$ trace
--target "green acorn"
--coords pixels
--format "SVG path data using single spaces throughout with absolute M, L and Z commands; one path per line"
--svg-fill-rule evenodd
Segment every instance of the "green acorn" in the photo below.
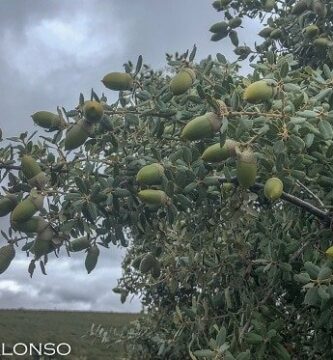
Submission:
M 68 150 L 72 150 L 77 148 L 84 144 L 88 137 L 91 135 L 93 127 L 88 123 L 82 119 L 75 124 L 74 124 L 67 130 L 65 140 L 65 149 Z
M 29 155 L 24 155 L 21 159 L 21 165 L 22 171 L 25 176 L 28 180 L 29 185 L 33 187 L 37 187 L 39 189 L 43 189 L 47 183 L 48 180 L 46 174 L 44 173 L 39 165 L 34 158 Z
M 276 2 L 275 0 L 266 0 L 264 6 L 264 10 L 267 12 L 269 12 L 273 10 Z
M 42 231 L 46 226 L 48 224 L 45 219 L 40 216 L 34 216 L 24 222 L 11 222 L 11 225 L 14 230 L 27 233 L 33 233 Z
M 168 201 L 168 197 L 165 192 L 161 190 L 147 189 L 146 190 L 142 190 L 138 193 L 138 197 L 139 197 L 141 201 L 149 205 L 162 205 L 167 203 Z
M 141 273 L 145 274 L 149 272 L 153 267 L 156 263 L 156 260 L 154 256 L 150 253 L 147 253 L 142 259 L 140 264 L 140 268 L 139 269 Z
M 0 217 L 6 216 L 7 215 L 15 208 L 18 203 L 17 198 L 15 195 L 11 194 L 7 194 L 7 195 L 0 199 Z
M 329 247 L 325 252 L 325 253 L 329 258 L 333 259 L 333 246 Z
M 221 148 L 220 143 L 217 143 L 208 147 L 204 152 L 201 157 L 204 161 L 211 162 L 219 162 L 227 160 L 228 158 L 236 155 L 236 148 L 238 144 L 239 143 L 233 140 L 227 139 L 222 147 Z
M 265 197 L 271 201 L 275 201 L 280 198 L 283 192 L 283 184 L 281 180 L 279 178 L 275 177 L 270 177 L 266 182 L 264 186 L 264 193 Z
M 9 266 L 12 260 L 14 259 L 15 255 L 15 250 L 13 244 L 7 244 L 9 245 L 2 246 L 0 249 L 0 274 L 1 274 L 6 271 L 6 270 Z
M 31 116 L 34 122 L 39 126 L 53 131 L 55 130 L 59 130 L 63 129 L 67 126 L 66 125 L 62 119 L 58 114 L 56 114 L 46 111 L 39 111 L 31 115 Z
M 242 23 L 242 19 L 239 17 L 235 17 L 231 19 L 228 24 L 230 28 L 234 29 L 235 28 L 239 27 Z
M 70 252 L 78 252 L 86 249 L 90 246 L 90 242 L 87 237 L 83 237 L 72 240 L 69 244 L 69 246 L 68 248 Z
M 55 249 L 54 245 L 52 241 L 53 237 L 55 236 L 55 232 L 51 226 L 47 223 L 44 227 L 37 235 L 33 245 L 30 251 L 35 255 L 36 259 L 38 259 L 43 256 L 51 252 Z
M 313 45 L 318 48 L 325 49 L 328 47 L 331 47 L 333 45 L 332 40 L 331 42 L 328 38 L 320 37 L 313 41 Z
M 97 245 L 94 245 L 90 247 L 87 253 L 87 255 L 85 261 L 85 266 L 88 273 L 89 274 L 96 266 L 100 252 L 99 247 L 98 249 Z
M 87 101 L 84 103 L 83 112 L 84 116 L 88 122 L 93 123 L 98 122 L 102 117 L 104 112 L 103 107 L 101 103 L 96 101 Z
M 178 73 L 174 76 L 170 83 L 170 89 L 173 95 L 180 95 L 186 92 L 193 84 L 196 78 L 196 74 L 195 74 L 194 70 L 193 70 L 189 68 L 184 68 Z
M 137 182 L 143 185 L 156 185 L 161 183 L 164 174 L 164 170 L 163 166 L 157 163 L 152 163 L 154 164 L 147 165 L 140 169 L 138 173 L 137 172 L 136 180 Z
M 131 75 L 127 73 L 119 72 L 112 72 L 108 74 L 103 77 L 102 82 L 104 86 L 111 90 L 120 91 L 131 90 L 133 86 L 133 79 Z
M 213 137 L 216 132 L 220 129 L 221 123 L 221 118 L 216 114 L 212 112 L 209 112 L 193 119 L 188 123 L 184 127 L 181 134 L 181 137 L 187 140 L 198 140 L 209 137 Z
M 239 153 L 237 161 L 237 178 L 240 186 L 244 187 L 242 188 L 247 188 L 255 184 L 256 177 L 257 171 L 257 164 L 255 156 L 253 152 L 249 149 L 248 149 L 244 151 L 240 153 Z
M 269 100 L 273 98 L 276 92 L 275 83 L 272 81 L 260 80 L 251 84 L 245 89 L 243 97 L 245 101 L 249 102 L 250 103 L 258 103 L 263 102 Z
M 21 165 L 22 171 L 24 175 L 28 180 L 32 178 L 38 174 L 42 172 L 42 170 L 40 166 L 36 161 L 34 158 L 29 155 L 23 155 L 21 159 Z
M 296 15 L 300 15 L 305 11 L 308 9 L 307 2 L 306 0 L 299 0 L 294 6 L 291 11 L 291 14 Z
M 265 39 L 269 37 L 271 33 L 274 29 L 270 27 L 265 27 L 267 28 L 264 28 L 257 34 L 261 37 L 265 38 Z
M 316 25 L 313 24 L 308 26 L 303 29 L 303 34 L 305 38 L 310 39 L 311 39 L 315 37 L 319 34 L 319 29 L 317 25 Z
M 28 197 L 17 205 L 14 209 L 11 214 L 11 222 L 16 223 L 20 223 L 24 222 L 28 220 L 38 211 L 42 209 L 44 197 L 42 195 L 32 191 Z
M 276 40 L 280 39 L 282 35 L 282 31 L 279 29 L 274 29 L 270 34 L 270 38 Z

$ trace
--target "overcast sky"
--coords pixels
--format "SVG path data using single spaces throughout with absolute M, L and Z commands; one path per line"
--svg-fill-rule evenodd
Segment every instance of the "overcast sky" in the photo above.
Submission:
M 30 115 L 39 110 L 55 111 L 57 104 L 69 109 L 76 106 L 80 91 L 88 97 L 91 87 L 99 94 L 103 91 L 107 94 L 100 81 L 107 72 L 123 70 L 122 64 L 128 60 L 135 62 L 139 54 L 143 54 L 144 62 L 156 68 L 165 67 L 165 53 L 183 52 L 197 44 L 197 60 L 221 52 L 230 59 L 235 59 L 228 39 L 216 43 L 210 41 L 209 27 L 214 23 L 221 20 L 221 14 L 215 11 L 207 0 L 44 0 L 0 0 L 0 85 L 1 89 L 0 106 L 0 126 L 5 137 L 13 136 L 23 131 L 34 129 Z M 55 259 L 53 254 L 47 266 L 48 276 L 41 275 L 39 270 L 31 280 L 27 273 L 28 262 L 23 252 L 0 277 L 0 308 L 41 308 L 83 310 L 134 311 L 141 310 L 138 298 L 122 305 L 112 290 L 121 274 L 120 264 L 124 251 L 114 247 L 102 252 L 97 268 L 88 276 L 85 270 L 83 256 L 67 259 L 63 251 L 60 259 Z M 260 25 L 245 22 L 241 40 L 253 42 Z

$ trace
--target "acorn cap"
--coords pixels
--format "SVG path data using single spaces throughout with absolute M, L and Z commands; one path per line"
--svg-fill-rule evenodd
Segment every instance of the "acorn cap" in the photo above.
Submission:
M 174 76 L 170 82 L 170 91 L 171 91 L 173 95 L 180 95 L 186 92 L 193 84 L 196 78 L 196 75 L 194 70 L 189 68 L 184 68 L 178 73 Z
M 35 187 L 40 190 L 44 189 L 46 185 L 48 182 L 48 178 L 44 172 L 41 172 L 28 180 L 28 182 L 31 187 Z
M 307 1 L 305 0 L 299 0 L 294 6 L 291 11 L 291 14 L 295 15 L 299 15 L 303 13 L 303 12 L 307 10 L 308 6 L 307 5 Z
M 21 159 L 21 168 L 24 175 L 28 180 L 32 178 L 42 172 L 42 170 L 40 166 L 37 162 L 32 156 L 28 155 L 24 155 Z
M 188 140 L 199 140 L 204 138 L 211 137 L 220 129 L 221 123 L 221 118 L 216 114 L 212 112 L 209 112 L 193 119 L 188 123 L 184 127 L 181 134 L 181 137 Z
M 6 245 L 1 247 L 0 250 L 0 274 L 1 274 L 6 271 L 10 264 L 13 259 L 14 259 L 15 255 L 15 250 L 13 244 L 8 244 Z
M 54 245 L 52 241 L 53 237 L 55 236 L 55 232 L 52 227 L 48 224 L 47 224 L 42 231 L 37 234 L 36 238 L 32 247 L 30 250 L 35 256 L 36 259 L 39 259 L 40 257 L 45 255 L 51 252 L 55 249 Z
M 140 169 L 136 177 L 136 181 L 144 185 L 156 185 L 161 183 L 164 173 L 164 168 L 161 164 L 157 163 L 152 163 L 154 164 L 147 165 Z
M 257 164 L 255 154 L 249 149 L 247 149 L 242 152 L 238 154 L 237 165 L 237 177 L 239 185 L 245 188 L 247 188 L 255 184 L 257 171 Z
M 36 209 L 37 210 L 42 210 L 43 206 L 44 198 L 45 197 L 38 192 L 33 190 L 32 190 L 28 198 L 32 202 Z
M 98 122 L 102 117 L 104 112 L 102 104 L 99 102 L 93 100 L 91 101 L 87 101 L 84 103 L 83 112 L 84 115 L 87 121 L 93 123 Z
M 169 198 L 168 197 L 165 192 L 161 190 L 147 189 L 145 190 L 141 190 L 138 194 L 138 196 L 142 202 L 143 202 L 150 205 L 162 205 L 167 203 Z
M 106 75 L 105 75 L 101 82 L 105 85 L 104 86 L 111 90 L 120 91 L 131 90 L 133 86 L 133 80 L 132 76 L 128 73 L 122 72 L 112 72 Z

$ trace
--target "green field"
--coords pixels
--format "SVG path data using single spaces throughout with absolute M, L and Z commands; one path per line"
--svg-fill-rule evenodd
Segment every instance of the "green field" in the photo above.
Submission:
M 104 345 L 97 342 L 93 343 L 91 338 L 83 337 L 91 327 L 91 323 L 100 324 L 105 328 L 116 327 L 120 327 L 127 324 L 136 318 L 137 314 L 128 314 L 96 312 L 77 312 L 55 311 L 8 310 L 0 310 L 0 343 L 5 343 L 9 346 L 19 342 L 28 343 L 44 343 L 48 342 L 57 343 L 65 342 L 71 345 L 72 349 L 72 355 L 64 357 L 69 359 L 94 360 L 121 359 L 122 350 L 119 345 L 113 345 L 110 350 Z M 13 356 L 1 357 L 1 354 L 0 359 L 13 359 Z

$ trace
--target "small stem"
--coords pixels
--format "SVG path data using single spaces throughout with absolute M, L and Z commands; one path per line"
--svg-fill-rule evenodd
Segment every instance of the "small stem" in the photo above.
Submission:
M 296 182 L 301 188 L 307 192 L 318 202 L 320 206 L 325 207 L 325 206 L 321 200 L 319 199 L 317 195 L 316 195 L 308 188 L 298 180 L 296 180 Z

